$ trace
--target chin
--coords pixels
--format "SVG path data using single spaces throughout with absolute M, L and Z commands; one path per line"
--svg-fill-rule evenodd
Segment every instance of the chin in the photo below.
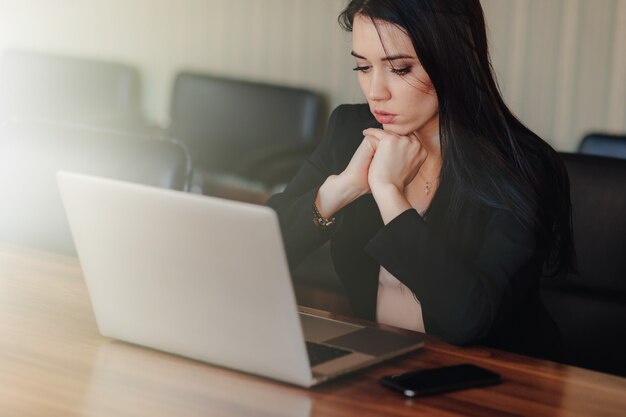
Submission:
M 383 125 L 383 130 L 401 136 L 407 136 L 414 131 L 405 127 L 392 124 L 386 124 L 388 125 Z

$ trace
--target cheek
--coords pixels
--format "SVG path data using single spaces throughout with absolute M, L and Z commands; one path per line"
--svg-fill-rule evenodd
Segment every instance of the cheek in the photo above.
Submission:
M 423 68 L 420 67 L 409 81 L 409 82 L 417 91 L 419 95 L 424 96 L 436 96 L 434 86 L 430 78 Z
M 413 83 L 421 95 L 436 96 L 435 90 L 433 85 L 429 77 L 425 74 L 420 77 L 416 77 Z
M 437 111 L 438 109 L 438 99 L 434 89 L 431 88 L 429 91 L 422 94 L 422 99 L 424 107 L 432 112 Z
M 424 94 L 421 95 L 420 100 L 418 104 L 418 107 L 421 118 L 429 119 L 438 113 L 438 101 L 436 96 L 433 91 L 432 93 Z
M 438 111 L 438 101 L 436 92 L 430 78 L 424 74 L 423 76 L 416 79 L 414 83 L 415 87 L 413 98 L 415 106 L 418 109 L 426 115 L 432 115 L 433 112 Z
M 415 117 L 428 117 L 432 115 L 432 113 L 438 111 L 438 102 L 436 94 L 432 89 L 429 91 L 415 89 L 408 94 L 406 94 L 403 101 L 408 108 L 412 109 Z
M 407 117 L 406 126 L 398 127 L 406 130 L 413 131 L 420 129 L 422 125 L 430 120 L 438 114 L 438 100 L 434 91 L 426 92 L 414 89 L 411 95 L 407 95 L 404 99 L 405 107 L 408 111 L 406 114 Z

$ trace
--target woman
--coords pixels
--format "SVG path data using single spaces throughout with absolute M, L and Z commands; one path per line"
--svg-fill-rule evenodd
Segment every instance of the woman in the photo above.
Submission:
M 539 288 L 542 273 L 563 274 L 572 264 L 569 187 L 567 174 L 555 151 L 514 117 L 501 98 L 489 61 L 484 17 L 479 0 L 352 0 L 339 17 L 343 27 L 353 33 L 353 50 L 359 82 L 369 105 L 340 106 L 331 115 L 326 139 L 309 158 L 282 194 L 274 195 L 268 202 L 278 213 L 291 267 L 297 265 L 307 254 L 330 239 L 334 267 L 343 284 L 356 316 L 437 335 L 454 344 L 480 343 L 537 356 L 555 357 L 559 332 L 540 301 Z

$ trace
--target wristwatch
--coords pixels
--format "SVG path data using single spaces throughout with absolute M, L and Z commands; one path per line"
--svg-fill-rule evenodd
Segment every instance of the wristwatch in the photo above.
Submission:
M 335 223 L 336 218 L 332 217 L 329 219 L 323 217 L 320 213 L 314 201 L 313 206 L 313 222 L 318 229 L 325 230 L 331 228 Z

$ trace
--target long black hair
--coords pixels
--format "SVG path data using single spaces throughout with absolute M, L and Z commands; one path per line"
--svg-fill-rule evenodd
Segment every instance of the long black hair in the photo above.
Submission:
M 571 227 L 571 206 L 567 171 L 555 151 L 514 116 L 503 100 L 490 62 L 484 14 L 479 0 L 352 0 L 339 17 L 340 25 L 351 32 L 355 16 L 360 15 L 369 18 L 374 22 L 383 21 L 396 25 L 410 37 L 420 63 L 429 75 L 438 98 L 441 148 L 442 152 L 441 187 L 446 186 L 450 193 L 445 215 L 447 228 L 451 234 L 462 215 L 464 206 L 469 201 L 509 211 L 526 227 L 534 231 L 547 256 L 546 271 L 549 275 L 562 274 L 573 269 L 574 256 Z

